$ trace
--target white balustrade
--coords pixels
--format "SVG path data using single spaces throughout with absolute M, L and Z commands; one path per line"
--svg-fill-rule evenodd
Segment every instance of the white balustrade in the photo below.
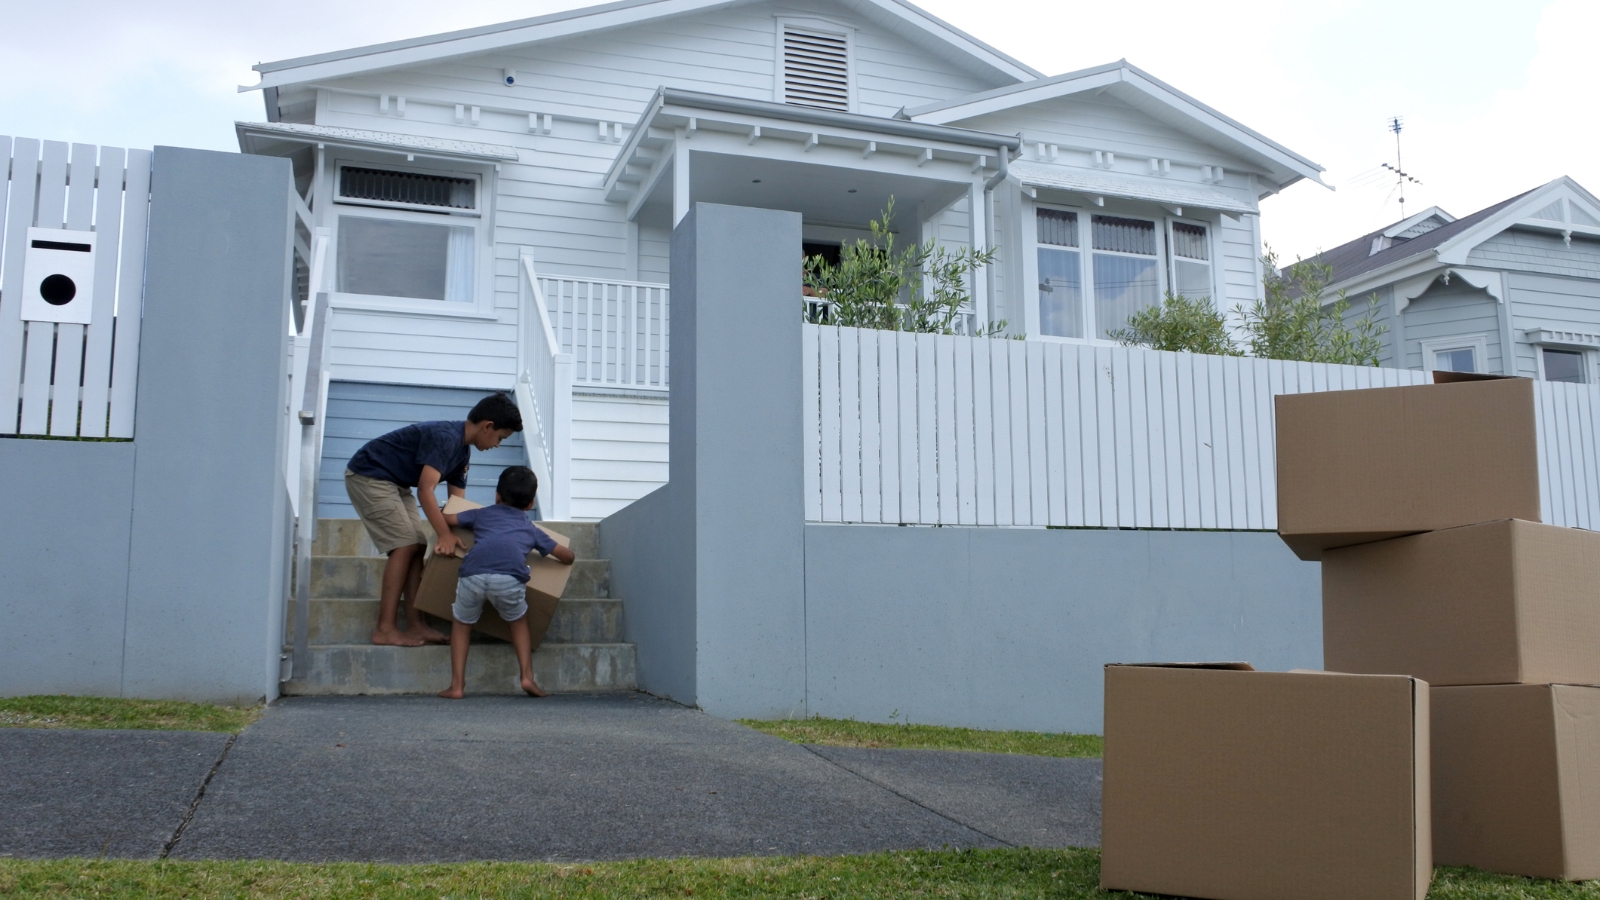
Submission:
M 668 389 L 669 337 L 669 290 L 664 284 L 537 275 L 537 279 L 560 351 L 573 355 L 575 384 L 663 392 Z

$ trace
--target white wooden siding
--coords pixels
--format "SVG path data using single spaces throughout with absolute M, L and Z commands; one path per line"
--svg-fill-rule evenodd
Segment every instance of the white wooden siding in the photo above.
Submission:
M 501 164 L 497 177 L 493 262 L 494 319 L 444 319 L 422 315 L 340 311 L 333 323 L 334 373 L 337 379 L 506 388 L 513 383 L 517 318 L 517 258 L 524 248 L 532 249 L 541 274 L 667 282 L 669 229 L 664 223 L 641 223 L 635 245 L 621 205 L 606 202 L 599 188 L 620 145 L 614 140 L 598 140 L 596 125 L 557 119 L 550 135 L 529 133 L 526 116 L 482 110 L 477 125 L 455 123 L 454 105 L 525 106 L 547 113 L 632 125 L 659 85 L 772 101 L 776 16 L 825 16 L 855 28 L 859 112 L 887 116 L 900 109 L 998 86 L 1003 82 L 981 80 L 882 27 L 830 3 L 789 2 L 721 10 L 512 51 L 330 82 L 317 104 L 316 124 L 510 145 L 520 149 L 521 161 Z M 408 97 L 406 116 L 380 112 L 377 94 Z M 504 69 L 518 71 L 517 87 L 503 85 Z
M 600 520 L 666 483 L 668 476 L 668 405 L 666 399 L 580 394 L 574 396 L 572 411 L 572 461 L 571 516 L 577 520 Z
M 1423 342 L 1457 338 L 1468 340 L 1481 337 L 1486 341 L 1486 359 L 1478 361 L 1479 372 L 1501 373 L 1501 347 L 1498 303 L 1485 292 L 1457 279 L 1450 287 L 1436 283 L 1426 292 L 1412 301 L 1403 311 L 1405 344 L 1404 368 L 1422 369 L 1426 363 L 1422 348 Z M 1350 316 L 1360 316 L 1368 306 L 1364 297 L 1351 300 Z
M 1581 278 L 1600 279 L 1600 241 L 1574 235 L 1570 246 L 1565 243 L 1560 235 L 1516 229 L 1509 229 L 1482 242 L 1468 254 L 1469 263 L 1490 268 L 1515 270 Z

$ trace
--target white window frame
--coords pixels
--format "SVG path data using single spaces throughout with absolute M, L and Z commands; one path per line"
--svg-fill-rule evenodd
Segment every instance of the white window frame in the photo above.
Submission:
M 1567 345 L 1545 344 L 1534 344 L 1538 378 L 1541 382 L 1546 380 L 1544 350 L 1552 350 L 1563 352 L 1574 352 L 1579 354 L 1585 377 L 1584 385 L 1593 385 L 1600 382 L 1597 378 L 1596 353 L 1592 350 L 1580 347 Z
M 1116 342 L 1099 337 L 1093 278 L 1093 253 L 1098 252 L 1149 258 L 1134 254 L 1118 254 L 1114 251 L 1094 251 L 1092 244 L 1092 215 L 1103 215 L 1155 223 L 1158 292 L 1163 301 L 1171 286 L 1170 221 L 1182 221 L 1206 227 L 1211 238 L 1213 291 L 1215 291 L 1220 272 L 1218 261 L 1218 227 L 1215 223 L 1189 217 L 1179 219 L 1137 211 L 1126 204 L 1115 204 L 1108 198 L 1106 207 L 1079 205 L 1037 199 L 1019 204 L 1026 218 L 1023 223 L 1027 252 L 1023 254 L 1026 332 L 1029 339 L 1108 346 L 1119 346 Z M 1039 302 L 1038 277 L 1038 250 L 1052 246 L 1039 244 L 1037 237 L 1037 213 L 1038 209 L 1051 209 L 1075 213 L 1078 217 L 1080 269 L 1085 338 L 1074 338 L 1043 334 Z M 1217 306 L 1217 295 L 1213 294 L 1212 303 Z
M 325 174 L 326 184 L 318 186 L 318 196 L 333 198 L 331 203 L 318 206 L 327 213 L 322 223 L 332 231 L 326 279 L 330 305 L 338 308 L 445 318 L 495 319 L 493 270 L 494 172 L 487 167 L 442 162 L 438 165 L 396 164 L 385 159 L 351 156 L 338 158 Z M 474 234 L 473 297 L 469 303 L 337 292 L 339 218 L 345 215 L 471 228 Z M 477 192 L 475 210 L 452 210 L 418 205 L 362 200 L 346 200 L 337 196 L 337 175 L 346 166 L 474 178 Z
M 1225 312 L 1224 299 L 1220 295 L 1220 283 L 1219 274 L 1221 267 L 1219 233 L 1218 223 L 1192 217 L 1167 216 L 1165 226 L 1167 241 L 1166 265 L 1167 271 L 1167 284 L 1175 293 L 1176 287 L 1176 265 L 1179 258 L 1171 251 L 1172 243 L 1172 229 L 1175 224 L 1183 224 L 1206 228 L 1209 258 L 1206 262 L 1210 269 L 1211 277 L 1211 290 L 1209 298 L 1213 308 L 1220 312 Z M 1163 291 L 1163 301 L 1167 292 Z
M 1437 355 L 1442 352 L 1465 349 L 1472 349 L 1478 374 L 1488 374 L 1487 346 L 1486 337 L 1482 335 L 1478 336 L 1431 339 L 1419 341 L 1422 357 L 1423 371 L 1437 371 Z
M 775 102 L 787 104 L 784 47 L 784 33 L 787 28 L 839 35 L 845 38 L 848 112 L 854 113 L 858 112 L 857 69 L 857 57 L 855 45 L 855 28 L 845 24 L 821 18 L 779 16 L 775 18 L 774 49 L 774 73 L 773 94 Z

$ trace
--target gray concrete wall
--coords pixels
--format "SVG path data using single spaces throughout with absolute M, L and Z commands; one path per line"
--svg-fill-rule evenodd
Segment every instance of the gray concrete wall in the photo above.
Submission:
M 627 636 L 638 645 L 641 687 L 727 717 L 836 716 L 1008 729 L 1097 731 L 1101 728 L 1101 666 L 1110 661 L 1245 660 L 1265 669 L 1321 668 L 1320 569 L 1295 558 L 1273 533 L 895 527 L 803 524 L 798 257 L 798 215 L 698 204 L 673 235 L 672 277 L 672 445 L 668 486 L 601 522 L 600 539 L 613 568 L 613 593 L 626 603 Z
M 135 447 L 128 443 L 47 441 L 28 439 L 0 439 L 0 470 L 8 473 L 9 523 L 0 546 L 0 568 L 5 586 L 0 592 L 0 695 L 59 693 L 118 697 L 121 691 L 127 570 Z
M 1247 660 L 1266 670 L 1321 666 L 1319 566 L 1297 561 L 1274 533 L 1251 533 L 808 525 L 803 523 L 800 408 L 799 221 L 792 214 L 700 204 L 674 233 L 670 484 L 601 523 L 602 551 L 612 560 L 614 595 L 624 599 L 627 636 L 638 645 L 641 687 L 727 717 L 836 716 L 996 728 L 1100 731 L 1103 663 L 1160 660 Z
M 1273 533 L 811 525 L 805 527 L 806 587 L 807 708 L 813 714 L 873 721 L 906 721 L 983 728 L 1100 733 L 1102 726 L 1102 666 L 1109 662 L 1241 660 L 1269 670 L 1321 667 L 1320 566 L 1299 561 Z
M 276 696 L 287 581 L 288 498 L 283 485 L 291 175 L 287 160 L 158 147 L 154 159 L 134 438 L 131 444 L 0 440 L 0 454 L 24 490 L 75 516 L 63 523 L 101 542 L 87 570 L 62 575 L 61 556 L 73 554 L 77 535 L 40 530 L 56 552 L 19 555 L 5 573 L 31 587 L 18 601 L 9 589 L 0 635 L 17 653 L 0 655 L 0 693 L 81 693 L 248 703 Z M 66 655 L 82 645 L 95 648 L 97 676 L 86 682 Z

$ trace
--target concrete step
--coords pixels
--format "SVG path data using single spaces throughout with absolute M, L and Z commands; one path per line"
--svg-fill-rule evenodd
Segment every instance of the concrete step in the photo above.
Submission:
M 433 694 L 449 685 L 449 648 L 441 645 L 416 648 L 379 647 L 368 644 L 313 646 L 308 677 L 285 682 L 282 693 L 293 695 Z M 582 644 L 546 644 L 534 652 L 533 663 L 534 678 L 545 691 L 560 693 L 569 692 L 633 690 L 637 689 L 634 646 L 630 644 L 590 643 Z M 512 648 L 505 644 L 474 644 L 468 661 L 466 690 L 478 694 L 519 694 L 518 669 Z
M 312 552 L 316 556 L 380 556 L 367 535 L 359 519 L 319 519 Z M 599 557 L 598 522 L 542 522 L 537 523 L 570 538 L 574 552 L 580 559 Z
M 622 601 L 613 599 L 572 599 L 561 601 L 544 639 L 545 643 L 616 643 L 622 640 L 621 627 Z M 358 644 L 367 642 L 376 621 L 379 601 L 373 598 L 314 598 L 309 605 L 309 644 L 316 645 Z M 293 634 L 294 611 L 291 604 L 288 634 Z
M 374 556 L 313 556 L 311 563 L 311 592 L 313 598 L 338 598 L 365 599 L 380 596 L 382 574 L 386 559 Z M 609 560 L 579 559 L 575 564 L 562 598 L 589 599 L 609 597 Z

